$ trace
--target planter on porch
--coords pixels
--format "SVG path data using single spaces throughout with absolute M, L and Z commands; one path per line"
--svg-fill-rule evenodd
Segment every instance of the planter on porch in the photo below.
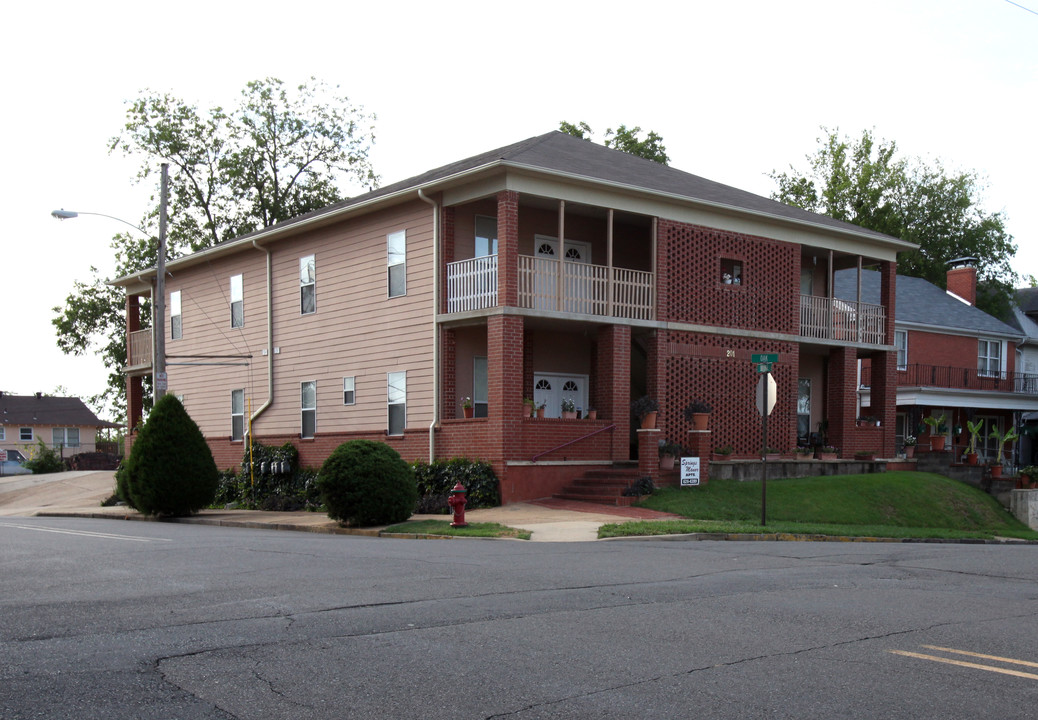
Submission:
M 675 465 L 675 456 L 668 454 L 664 454 L 660 456 L 659 462 L 659 466 L 661 470 L 673 470 Z
M 587 419 L 590 420 L 596 420 L 597 418 L 597 410 L 595 409 L 589 409 L 587 413 Z
M 578 413 L 574 410 L 575 411 L 562 411 L 561 414 L 562 419 L 576 419 Z
M 474 409 L 473 407 L 463 407 L 463 412 L 464 418 L 473 418 Z
M 998 479 L 1002 477 L 1002 472 L 1003 468 L 1002 465 L 989 465 L 991 476 L 994 479 Z
M 939 452 L 944 451 L 945 447 L 946 440 L 946 436 L 942 435 L 937 435 L 930 438 L 931 450 L 935 452 Z
M 978 464 L 978 453 L 967 453 L 965 456 L 966 464 L 969 465 L 974 466 Z

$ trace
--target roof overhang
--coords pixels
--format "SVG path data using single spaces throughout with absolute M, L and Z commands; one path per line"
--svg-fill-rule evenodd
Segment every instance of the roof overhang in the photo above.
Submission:
M 951 389 L 921 386 L 917 387 L 897 387 L 897 406 L 925 406 L 1030 412 L 1038 412 L 1038 395 L 1033 395 L 975 390 Z M 871 390 L 863 387 L 860 391 L 862 404 L 871 405 Z

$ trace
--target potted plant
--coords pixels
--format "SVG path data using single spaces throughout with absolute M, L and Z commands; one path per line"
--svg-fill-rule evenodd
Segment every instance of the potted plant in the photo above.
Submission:
M 463 409 L 463 413 L 465 418 L 473 418 L 473 403 L 471 397 L 465 396 L 467 397 L 462 398 L 461 403 Z
M 775 460 L 779 459 L 779 452 L 775 447 L 766 446 L 761 448 L 761 455 L 764 459 L 769 460 Z
M 589 407 L 587 413 L 587 419 L 592 420 L 597 420 L 597 409 L 593 407 Z
M 1000 478 L 1002 474 L 1002 469 L 1003 453 L 1005 444 L 1017 440 L 1019 437 L 1014 427 L 1010 428 L 1004 435 L 996 425 L 990 433 L 988 437 L 996 440 L 997 448 L 996 460 L 990 467 L 992 478 Z
M 923 422 L 930 427 L 931 443 L 931 450 L 936 452 L 943 451 L 945 447 L 947 427 L 945 423 L 946 416 L 943 414 L 937 417 L 930 416 L 923 419 Z
M 545 403 L 543 401 L 536 406 L 536 418 L 543 418 L 545 413 Z
M 706 431 L 708 426 L 709 414 L 712 410 L 711 406 L 702 400 L 696 399 L 689 403 L 684 410 L 684 415 L 687 421 L 692 422 L 692 429 L 696 431 Z
M 875 450 L 863 450 L 855 452 L 855 459 L 859 461 L 874 461 L 876 456 Z
M 530 398 L 524 398 L 523 402 L 524 412 L 524 417 L 530 417 L 534 414 L 536 407 L 535 401 Z
M 659 406 L 658 402 L 646 395 L 631 403 L 631 411 L 633 416 L 639 419 L 642 429 L 652 429 L 656 427 L 656 419 Z
M 975 422 L 971 421 L 967 421 L 967 427 L 970 434 L 970 441 L 966 453 L 966 461 L 968 465 L 976 465 L 978 461 L 978 456 L 976 452 L 976 442 L 982 431 L 985 421 L 982 419 Z
M 877 418 L 873 416 L 869 415 L 862 415 L 857 418 L 857 423 L 859 427 L 870 426 L 878 426 L 879 422 Z
M 909 434 L 904 437 L 904 443 L 905 457 L 910 458 L 914 457 L 915 448 L 917 443 L 917 438 L 913 435 Z
M 1017 485 L 1018 489 L 1034 489 L 1038 480 L 1038 466 L 1031 465 L 1020 468 L 1019 474 L 1020 476 Z
M 838 459 L 839 450 L 835 446 L 823 445 L 817 448 L 816 453 L 816 459 L 829 461 Z
M 675 464 L 675 460 L 681 453 L 683 449 L 680 445 L 664 440 L 659 440 L 659 466 L 661 470 L 672 470 Z
M 733 446 L 729 445 L 714 448 L 713 453 L 713 460 L 729 460 L 734 451 Z
M 812 459 L 814 454 L 813 448 L 802 445 L 798 445 L 793 452 L 797 460 L 803 461 Z
M 562 419 L 575 419 L 577 415 L 575 401 L 571 398 L 563 398 L 561 404 Z

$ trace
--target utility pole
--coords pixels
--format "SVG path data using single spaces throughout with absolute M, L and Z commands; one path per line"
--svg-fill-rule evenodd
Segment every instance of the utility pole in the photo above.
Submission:
M 161 171 L 160 209 L 157 266 L 157 273 L 154 287 L 155 295 L 153 299 L 153 347 L 154 351 L 153 364 L 153 384 L 155 403 L 165 394 L 168 382 L 166 373 L 165 350 L 165 270 L 168 196 L 168 163 L 162 163 Z

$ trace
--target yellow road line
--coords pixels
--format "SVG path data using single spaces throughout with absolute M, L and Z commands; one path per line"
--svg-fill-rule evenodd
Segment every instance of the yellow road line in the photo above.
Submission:
M 1033 667 L 1038 668 L 1038 662 L 1025 661 L 973 652 L 937 646 L 927 645 L 921 646 L 933 650 L 955 653 L 978 658 Z
M 1038 674 L 1030 673 L 984 665 L 947 658 L 906 651 L 896 650 L 887 650 L 891 653 L 911 657 L 939 662 L 947 664 L 988 671 L 1020 677 L 1038 680 Z

